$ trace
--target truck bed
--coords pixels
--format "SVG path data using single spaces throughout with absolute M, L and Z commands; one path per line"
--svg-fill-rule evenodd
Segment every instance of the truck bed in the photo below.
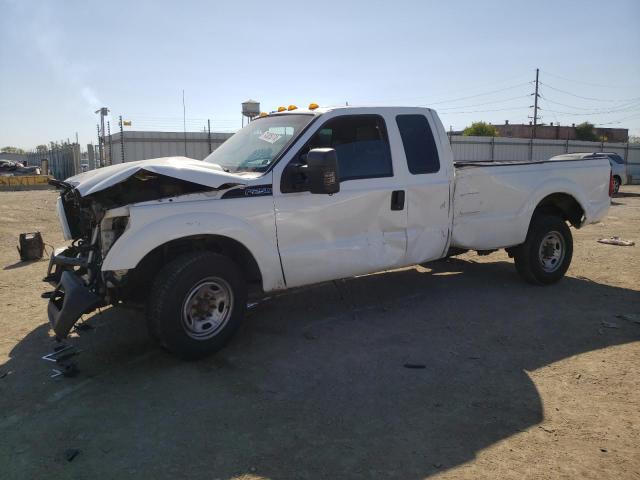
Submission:
M 455 162 L 455 173 L 453 201 L 454 214 L 451 246 L 468 249 L 485 250 L 514 246 L 524 242 L 531 217 L 536 206 L 549 195 L 568 195 L 576 200 L 584 212 L 584 216 L 576 226 L 597 222 L 604 216 L 610 204 L 609 190 L 610 165 L 606 159 L 575 160 L 511 161 L 489 162 Z

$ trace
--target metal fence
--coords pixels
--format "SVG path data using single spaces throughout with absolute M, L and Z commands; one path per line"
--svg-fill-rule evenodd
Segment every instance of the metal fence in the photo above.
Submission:
M 47 160 L 49 173 L 56 179 L 62 180 L 81 172 L 80 160 L 81 156 L 80 151 L 80 146 L 77 144 L 69 144 L 57 145 L 53 144 L 47 151 L 31 151 L 26 154 L 26 164 L 30 166 L 35 166 L 42 167 L 42 160 Z
M 619 154 L 625 161 L 628 175 L 633 183 L 640 183 L 640 144 L 596 142 L 589 142 L 573 140 L 552 140 L 491 137 L 459 136 L 450 136 L 450 141 L 453 152 L 454 160 L 463 161 L 544 160 L 556 155 L 581 152 L 610 152 Z

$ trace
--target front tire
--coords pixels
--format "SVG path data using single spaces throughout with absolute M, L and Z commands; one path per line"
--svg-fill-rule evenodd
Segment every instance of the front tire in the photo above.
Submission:
M 154 281 L 147 308 L 147 320 L 150 332 L 165 348 L 183 358 L 188 359 L 202 358 L 219 350 L 226 345 L 236 331 L 245 315 L 247 292 L 246 282 L 239 267 L 230 259 L 222 255 L 206 252 L 199 252 L 182 255 L 164 266 Z
M 613 193 L 616 194 L 618 193 L 621 185 L 621 178 L 617 176 L 614 176 L 613 179 L 614 185 L 613 189 Z
M 561 217 L 541 214 L 534 216 L 531 222 L 525 243 L 517 247 L 514 252 L 515 265 L 518 272 L 527 282 L 539 285 L 549 285 L 557 282 L 564 276 L 571 263 L 573 248 L 573 244 L 571 232 L 565 221 Z

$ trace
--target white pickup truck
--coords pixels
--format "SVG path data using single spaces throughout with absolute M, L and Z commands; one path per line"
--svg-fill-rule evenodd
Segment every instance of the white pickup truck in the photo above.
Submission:
M 339 108 L 292 109 L 259 117 L 228 140 L 203 161 L 177 157 L 132 162 L 94 170 L 54 183 L 62 190 L 57 208 L 65 238 L 73 243 L 54 252 L 46 279 L 57 286 L 45 296 L 49 298 L 48 315 L 57 338 L 64 339 L 81 315 L 102 306 L 144 300 L 150 334 L 175 354 L 192 359 L 219 350 L 236 330 L 245 313 L 248 291 L 271 292 L 437 260 L 465 249 L 486 252 L 504 248 L 514 258 L 517 271 L 532 284 L 552 284 L 566 273 L 572 257 L 572 237 L 567 223 L 577 228 L 600 220 L 610 207 L 611 168 L 606 158 L 551 161 L 474 163 L 454 162 L 446 132 L 433 109 L 406 107 Z

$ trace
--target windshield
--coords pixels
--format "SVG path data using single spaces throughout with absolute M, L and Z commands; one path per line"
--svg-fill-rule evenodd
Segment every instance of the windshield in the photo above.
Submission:
M 218 165 L 228 172 L 263 172 L 267 170 L 274 160 L 313 119 L 313 115 L 305 114 L 288 114 L 282 115 L 269 116 L 256 119 L 235 134 L 203 160 Z

